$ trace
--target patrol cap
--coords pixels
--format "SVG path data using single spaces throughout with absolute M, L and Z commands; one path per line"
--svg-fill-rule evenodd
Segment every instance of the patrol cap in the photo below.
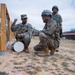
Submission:
M 27 15 L 26 14 L 22 14 L 21 17 L 22 18 L 27 18 Z
M 53 9 L 57 9 L 58 12 L 58 9 L 59 11 L 58 6 L 56 6 L 56 5 L 52 7 L 52 12 L 53 10 Z
M 44 15 L 48 16 L 52 16 L 52 14 L 50 10 L 44 10 L 41 15 L 42 16 L 46 16 Z

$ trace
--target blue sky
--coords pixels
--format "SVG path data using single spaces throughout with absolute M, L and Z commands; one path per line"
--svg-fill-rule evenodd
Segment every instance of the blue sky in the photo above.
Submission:
M 18 19 L 17 23 L 20 23 L 21 22 L 20 17 L 21 14 L 27 14 L 28 16 L 28 22 L 32 24 L 32 26 L 39 30 L 43 29 L 44 25 L 44 24 L 41 17 L 41 12 L 45 9 L 49 9 L 51 12 L 52 7 L 55 5 L 57 5 L 59 8 L 59 14 L 62 16 L 63 20 L 62 26 L 63 24 L 62 28 L 63 26 L 63 33 L 65 31 L 69 31 L 70 29 L 74 29 L 75 27 L 75 0 L 0 0 L 0 3 L 5 3 L 9 12 L 10 17 L 12 22 L 13 22 L 16 17 Z

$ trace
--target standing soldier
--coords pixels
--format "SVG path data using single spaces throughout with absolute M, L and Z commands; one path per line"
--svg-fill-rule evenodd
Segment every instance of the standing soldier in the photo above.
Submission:
M 52 9 L 53 13 L 52 11 L 52 19 L 56 21 L 57 22 L 60 33 L 60 38 L 62 35 L 62 19 L 61 15 L 58 14 L 59 9 L 58 8 L 57 6 L 53 6 Z
M 13 32 L 15 33 L 15 37 L 17 41 L 18 40 L 24 43 L 25 47 L 25 52 L 28 53 L 29 53 L 28 47 L 30 43 L 32 34 L 32 28 L 31 24 L 27 23 L 27 16 L 28 15 L 25 14 L 21 15 L 21 17 L 22 23 L 16 25 L 16 23 L 17 19 L 14 19 L 14 21 L 12 25 L 11 26 L 12 33 Z
M 55 51 L 56 46 L 57 48 L 58 43 L 56 34 L 57 32 L 57 24 L 52 18 L 51 20 L 52 13 L 48 10 L 44 10 L 41 15 L 44 23 L 45 23 L 44 29 L 41 31 L 40 30 L 39 37 L 40 41 L 39 44 L 34 47 L 35 51 L 45 51 L 43 52 L 38 54 L 38 56 L 49 56 L 50 54 L 53 55 Z M 49 53 L 49 50 L 51 50 L 51 53 Z
M 58 37 L 58 41 L 61 39 L 59 38 L 62 37 L 62 19 L 61 15 L 58 14 L 59 9 L 58 8 L 57 6 L 53 6 L 52 9 L 53 13 L 52 11 L 52 19 L 56 21 L 57 22 L 57 26 L 59 27 L 57 27 L 59 34 L 57 35 L 60 35 L 60 37 Z M 59 45 L 56 49 L 57 52 L 59 47 Z

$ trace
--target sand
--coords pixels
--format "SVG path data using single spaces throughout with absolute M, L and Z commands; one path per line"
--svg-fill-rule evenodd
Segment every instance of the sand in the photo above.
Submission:
M 6 45 L 7 49 L 6 52 L 7 52 L 5 56 L 0 56 L 0 72 L 4 72 L 8 73 L 5 75 L 75 75 L 75 41 L 73 40 L 67 40 L 61 39 L 60 48 L 59 47 L 59 52 L 54 52 L 56 53 L 52 56 L 46 57 L 39 57 L 33 53 L 35 52 L 33 48 L 39 41 L 38 37 L 34 37 L 34 39 L 32 38 L 29 48 L 30 52 L 29 54 L 24 52 L 25 51 L 18 53 L 11 50 L 11 44 L 16 40 L 14 39 L 13 39 L 7 43 L 7 47 Z

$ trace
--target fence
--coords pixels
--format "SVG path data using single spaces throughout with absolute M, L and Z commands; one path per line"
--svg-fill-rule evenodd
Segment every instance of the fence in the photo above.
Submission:
M 4 55 L 6 52 L 6 45 L 7 41 L 11 40 L 13 38 L 14 34 L 11 32 L 10 27 L 12 23 L 11 23 L 9 14 L 7 8 L 5 4 L 0 4 L 0 55 Z

